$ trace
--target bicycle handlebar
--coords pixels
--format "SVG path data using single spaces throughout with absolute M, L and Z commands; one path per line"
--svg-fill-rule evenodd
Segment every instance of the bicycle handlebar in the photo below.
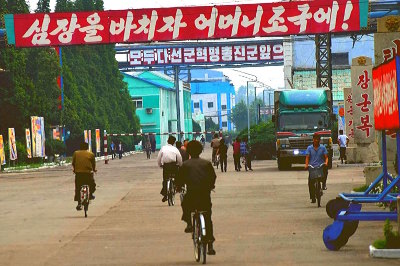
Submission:
M 323 163 L 319 165 L 320 166 L 315 167 L 311 165 L 309 165 L 309 168 L 315 169 L 320 168 L 326 165 L 324 164 L 326 163 Z

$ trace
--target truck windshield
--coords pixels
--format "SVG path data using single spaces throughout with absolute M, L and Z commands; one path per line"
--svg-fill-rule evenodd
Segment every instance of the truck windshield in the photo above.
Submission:
M 279 126 L 279 130 L 283 131 L 296 130 L 317 130 L 328 129 L 329 125 L 329 117 L 327 113 L 295 113 L 287 114 L 281 114 L 278 124 Z

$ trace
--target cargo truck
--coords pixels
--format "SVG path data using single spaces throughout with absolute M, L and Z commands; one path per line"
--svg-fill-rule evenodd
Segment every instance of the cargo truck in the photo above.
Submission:
M 311 90 L 295 90 L 275 91 L 274 96 L 274 114 L 271 119 L 275 123 L 276 135 L 276 140 L 277 162 L 279 170 L 289 169 L 294 164 L 304 164 L 305 160 L 307 147 L 312 144 L 313 133 L 321 135 L 321 144 L 325 146 L 328 151 L 329 163 L 328 167 L 332 168 L 332 158 L 333 154 L 332 141 L 332 124 L 336 116 L 332 114 L 332 94 L 330 90 L 326 89 L 313 89 Z

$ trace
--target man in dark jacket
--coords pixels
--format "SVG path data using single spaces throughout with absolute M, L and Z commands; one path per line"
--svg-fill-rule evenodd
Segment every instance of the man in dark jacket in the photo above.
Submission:
M 206 226 L 206 231 L 208 243 L 208 255 L 215 255 L 215 251 L 213 248 L 213 243 L 215 240 L 213 233 L 213 224 L 211 218 L 212 213 L 211 190 L 215 188 L 216 175 L 212 164 L 207 160 L 199 158 L 199 156 L 202 151 L 202 144 L 199 142 L 194 140 L 189 142 L 187 150 L 191 157 L 191 159 L 185 161 L 179 171 L 176 183 L 178 190 L 186 184 L 187 190 L 182 203 L 182 207 L 183 211 L 182 220 L 186 222 L 187 226 L 185 230 L 186 234 L 192 232 L 191 212 L 196 209 L 200 211 L 207 211 L 204 215 Z

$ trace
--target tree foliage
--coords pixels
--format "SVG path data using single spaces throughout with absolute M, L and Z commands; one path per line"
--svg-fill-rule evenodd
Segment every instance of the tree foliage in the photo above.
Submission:
M 0 47 L 0 134 L 6 136 L 7 128 L 11 127 L 15 128 L 17 139 L 24 140 L 25 133 L 24 128 L 30 128 L 30 116 L 44 116 L 47 136 L 50 139 L 50 125 L 65 125 L 70 134 L 67 144 L 69 153 L 76 149 L 83 138 L 83 131 L 91 128 L 93 137 L 96 128 L 110 132 L 139 132 L 139 122 L 126 85 L 118 68 L 113 45 L 98 45 L 96 46 L 74 46 L 62 48 L 62 68 L 60 67 L 58 53 L 52 48 L 33 48 L 17 49 L 13 47 Z M 57 0 L 55 10 L 59 12 L 65 11 L 94 10 L 103 10 L 103 0 L 90 1 L 86 0 Z M 24 0 L 8 0 L 5 5 L 0 5 L 8 13 L 23 13 L 28 12 L 28 6 Z M 64 88 L 64 100 L 63 109 L 59 110 L 60 89 L 57 84 L 57 78 L 62 73 Z M 48 12 L 49 6 L 49 0 L 39 0 L 37 12 Z M 133 138 L 126 142 L 126 147 L 133 147 Z

